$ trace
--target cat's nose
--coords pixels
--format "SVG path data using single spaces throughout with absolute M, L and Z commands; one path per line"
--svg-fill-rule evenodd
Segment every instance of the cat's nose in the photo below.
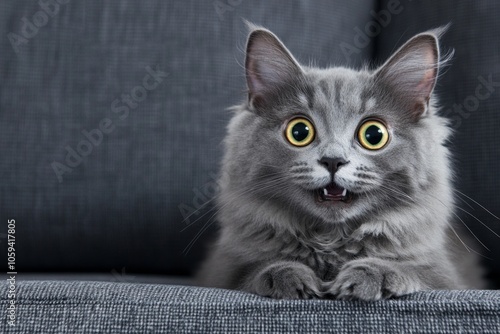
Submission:
M 323 157 L 319 162 L 326 167 L 328 171 L 332 174 L 332 176 L 337 172 L 340 167 L 341 166 L 346 164 L 347 163 L 344 159 L 340 158 Z

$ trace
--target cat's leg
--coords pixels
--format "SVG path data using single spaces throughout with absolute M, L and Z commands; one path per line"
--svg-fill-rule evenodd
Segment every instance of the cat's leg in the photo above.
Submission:
M 449 289 L 458 287 L 453 277 L 452 270 L 445 264 L 439 265 L 421 264 L 413 263 L 409 261 L 402 262 L 375 258 L 365 258 L 349 261 L 343 266 L 336 278 L 332 283 L 327 293 L 339 299 L 347 299 L 376 300 L 400 296 L 418 291 L 434 289 Z
M 321 288 L 322 282 L 317 276 L 311 268 L 302 263 L 290 261 L 280 261 L 267 265 L 259 270 L 255 271 L 256 275 L 248 276 L 242 290 L 277 299 L 304 299 L 317 298 L 322 296 Z

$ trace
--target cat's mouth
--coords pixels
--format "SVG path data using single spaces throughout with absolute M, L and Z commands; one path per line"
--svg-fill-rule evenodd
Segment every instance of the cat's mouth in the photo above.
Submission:
M 346 189 L 332 182 L 325 187 L 318 190 L 317 192 L 318 196 L 317 197 L 319 202 L 328 202 L 339 201 L 349 203 L 352 199 L 352 193 Z

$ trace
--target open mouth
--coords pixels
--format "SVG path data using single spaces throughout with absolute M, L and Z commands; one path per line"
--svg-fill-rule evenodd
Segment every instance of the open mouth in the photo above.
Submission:
M 330 183 L 325 187 L 318 190 L 318 200 L 321 202 L 342 202 L 349 203 L 352 199 L 352 194 L 346 189 L 334 183 Z

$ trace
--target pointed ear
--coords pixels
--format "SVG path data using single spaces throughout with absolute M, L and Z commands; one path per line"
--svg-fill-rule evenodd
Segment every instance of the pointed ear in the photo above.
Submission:
M 406 102 L 408 111 L 413 119 L 417 119 L 427 112 L 430 98 L 434 88 L 438 74 L 440 59 L 438 37 L 445 31 L 442 29 L 419 34 L 413 37 L 391 56 L 389 60 L 375 72 L 376 82 L 388 86 L 402 99 Z
M 249 92 L 249 100 L 251 104 L 263 102 L 273 97 L 282 88 L 288 85 L 302 75 L 303 71 L 298 63 L 292 55 L 278 38 L 274 34 L 267 30 L 262 28 L 258 28 L 250 33 L 247 44 L 245 65 L 247 84 Z

